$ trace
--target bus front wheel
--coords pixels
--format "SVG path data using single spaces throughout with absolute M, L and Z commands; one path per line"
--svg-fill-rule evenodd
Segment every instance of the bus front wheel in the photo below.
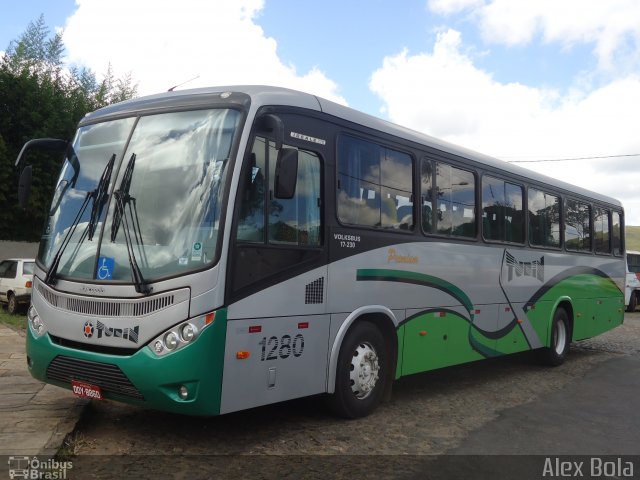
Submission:
M 336 414 L 348 418 L 358 418 L 363 417 L 371 413 L 381 401 L 384 391 L 384 385 L 388 367 L 387 352 L 383 335 L 375 325 L 363 320 L 352 327 L 343 341 L 339 354 L 336 375 L 335 392 L 329 396 L 329 405 Z
M 549 347 L 542 348 L 539 352 L 541 361 L 545 364 L 551 366 L 558 366 L 563 363 L 569 350 L 570 342 L 570 328 L 569 317 L 565 309 L 559 307 L 555 312 L 553 320 Z

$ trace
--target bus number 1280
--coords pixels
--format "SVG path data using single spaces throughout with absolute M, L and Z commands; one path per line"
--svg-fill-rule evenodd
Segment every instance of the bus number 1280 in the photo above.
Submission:
M 261 353 L 261 361 L 270 360 L 275 360 L 278 358 L 284 359 L 288 358 L 292 355 L 299 358 L 302 354 L 304 349 L 304 338 L 302 334 L 298 334 L 293 338 L 289 335 L 284 335 L 280 338 L 272 336 L 267 339 L 267 337 L 263 337 L 259 344 L 262 348 Z

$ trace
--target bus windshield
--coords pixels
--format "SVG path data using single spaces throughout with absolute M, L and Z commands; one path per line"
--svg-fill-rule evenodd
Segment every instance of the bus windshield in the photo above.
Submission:
M 66 278 L 105 281 L 133 281 L 133 263 L 147 282 L 161 278 L 203 268 L 214 262 L 227 172 L 227 163 L 241 116 L 239 111 L 227 109 L 187 111 L 143 116 L 138 120 L 130 118 L 81 127 L 74 142 L 74 158 L 67 158 L 61 173 L 38 255 L 40 262 L 49 267 L 68 230 L 73 228 L 73 222 L 87 196 L 95 192 L 112 154 L 117 156 L 107 198 L 91 198 L 60 258 L 57 274 Z

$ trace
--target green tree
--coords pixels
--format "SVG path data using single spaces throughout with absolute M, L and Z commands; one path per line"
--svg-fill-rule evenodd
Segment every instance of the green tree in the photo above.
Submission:
M 13 165 L 18 154 L 25 142 L 32 138 L 47 137 L 72 139 L 78 121 L 87 113 L 100 107 L 137 96 L 137 88 L 129 74 L 120 79 L 115 79 L 110 66 L 102 82 L 98 82 L 94 73 L 86 68 L 67 68 L 62 60 L 64 52 L 63 36 L 60 32 L 52 36 L 42 15 L 35 21 L 30 23 L 24 33 L 11 43 L 0 60 L 0 239 L 21 240 L 38 240 L 40 236 L 62 160 L 60 155 L 37 151 L 30 152 L 28 162 L 33 165 L 33 180 L 30 201 L 25 210 L 20 210 L 17 204 L 17 187 L 19 174 Z

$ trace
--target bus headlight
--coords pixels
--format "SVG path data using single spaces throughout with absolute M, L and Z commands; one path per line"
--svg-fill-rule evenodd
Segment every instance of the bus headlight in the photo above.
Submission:
M 193 318 L 179 324 L 164 332 L 149 343 L 148 348 L 157 356 L 162 356 L 176 351 L 194 342 L 203 330 L 215 321 L 215 313 L 210 313 L 205 315 Z
M 164 343 L 167 349 L 172 350 L 174 350 L 178 345 L 178 338 L 176 334 L 172 331 L 171 331 L 166 334 L 164 339 Z
M 181 336 L 184 341 L 188 342 L 192 341 L 195 336 L 196 332 L 196 328 L 193 324 L 189 323 L 186 323 L 181 329 Z
M 46 328 L 35 308 L 32 304 L 28 309 L 27 316 L 28 323 L 33 334 L 37 337 L 43 336 L 46 332 Z

